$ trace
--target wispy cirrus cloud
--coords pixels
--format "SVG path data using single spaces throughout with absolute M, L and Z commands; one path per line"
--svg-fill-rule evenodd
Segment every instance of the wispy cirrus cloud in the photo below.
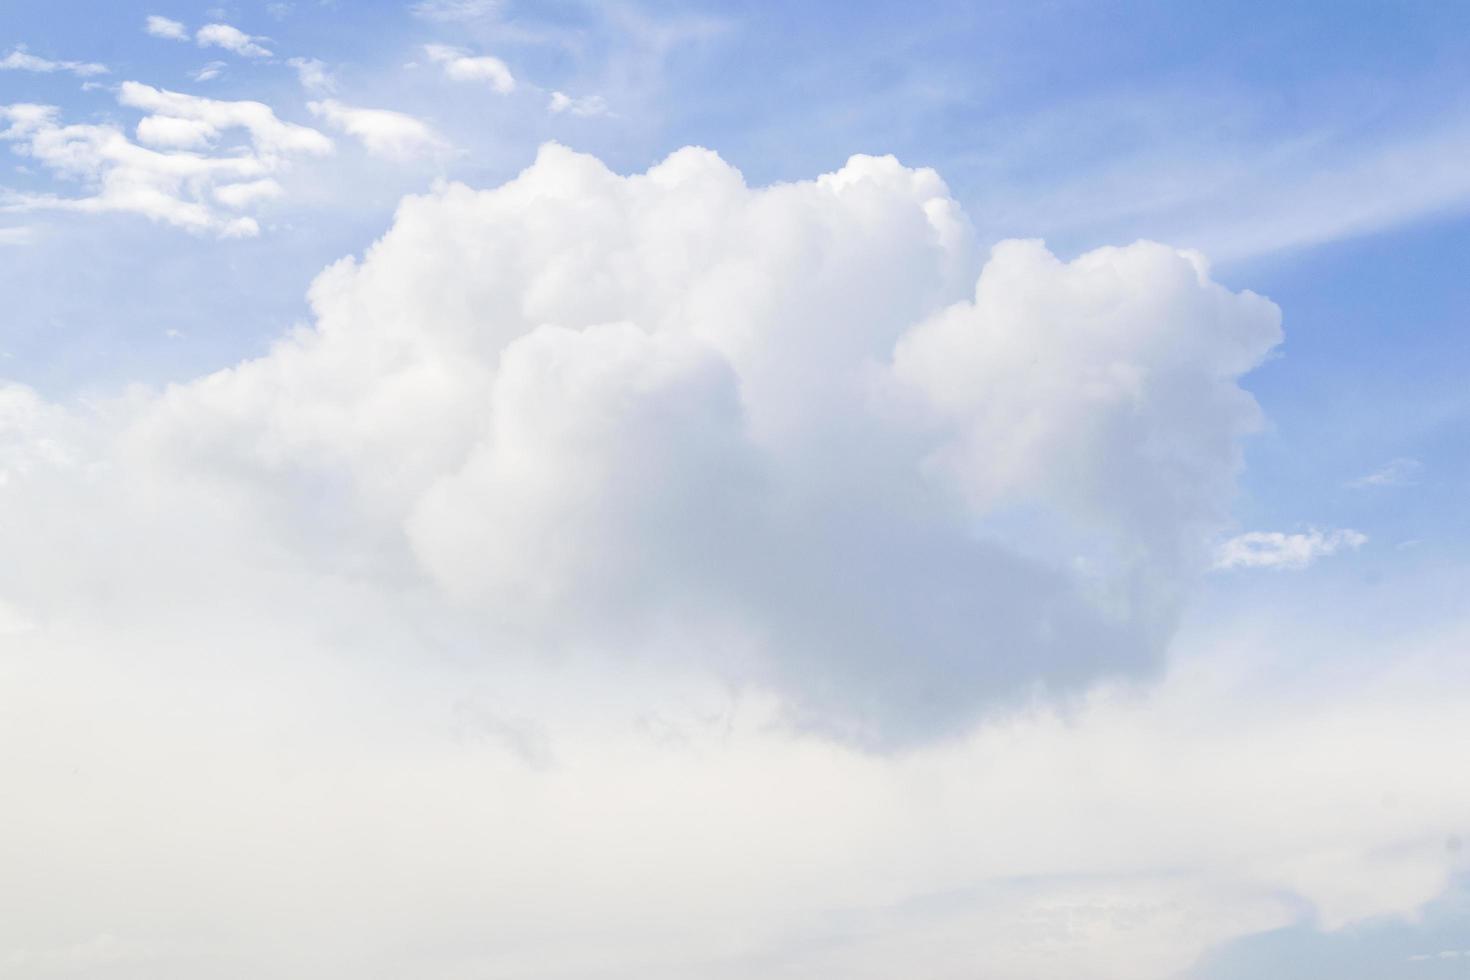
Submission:
M 1419 460 L 1409 457 L 1401 457 L 1392 460 L 1378 469 L 1349 481 L 1347 485 L 1353 488 L 1394 487 L 1412 486 L 1416 483 L 1423 467 Z
M 42 73 L 67 72 L 82 78 L 88 78 L 108 73 L 109 69 L 103 64 L 92 62 L 82 62 L 70 60 L 54 60 L 34 55 L 22 46 L 18 46 L 0 60 L 0 70 L 23 71 Z

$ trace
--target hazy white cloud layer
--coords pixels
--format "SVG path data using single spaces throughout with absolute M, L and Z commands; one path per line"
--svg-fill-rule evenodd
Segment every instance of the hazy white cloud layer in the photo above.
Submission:
M 1167 980 L 1219 943 L 1311 916 L 1327 929 L 1415 910 L 1467 863 L 1446 841 L 1470 819 L 1459 749 L 1470 739 L 1463 626 L 1394 640 L 1394 658 L 1349 655 L 1384 638 L 1263 614 L 1249 632 L 1189 635 L 1167 671 L 1160 664 L 1192 582 L 1212 565 L 1256 406 L 1239 382 L 1280 340 L 1276 306 L 1214 282 L 1202 256 L 1146 242 L 1060 259 L 1036 241 L 1006 241 L 984 255 L 937 174 L 866 156 L 817 179 L 754 189 L 714 153 L 688 148 L 634 177 L 552 144 L 515 180 L 487 191 L 452 184 L 403 202 L 391 229 L 361 257 L 332 264 L 311 286 L 312 317 L 260 357 L 187 383 L 62 406 L 14 383 L 0 391 L 0 744 L 31 747 L 0 758 L 9 797 L 0 844 L 0 976 L 215 980 L 239 976 L 944 978 Z M 178 147 L 230 125 L 250 132 L 255 155 L 325 152 L 324 137 L 258 110 L 135 86 L 123 101 L 160 117 L 148 137 Z M 1340 668 L 1309 695 L 1262 679 L 1326 636 Z M 273 179 L 258 172 L 209 185 L 224 207 L 246 207 Z M 10 107 L 21 138 L 49 146 L 50 111 Z
M 221 101 L 156 88 L 128 80 L 117 89 L 119 105 L 149 113 L 135 125 L 136 143 L 113 124 L 63 124 L 55 107 L 30 104 L 0 105 L 0 138 L 62 178 L 76 181 L 92 193 L 83 197 L 12 193 L 0 199 L 0 207 L 9 210 L 61 209 L 89 212 L 127 212 L 196 232 L 210 232 L 225 237 L 252 236 L 260 230 L 255 218 L 219 211 L 216 201 L 261 200 L 262 194 L 245 195 L 240 188 L 270 185 L 280 190 L 272 176 L 286 170 L 290 157 L 327 155 L 334 148 L 330 139 L 314 129 L 280 120 L 269 106 L 255 101 Z M 217 147 L 223 134 L 243 129 L 250 141 L 249 149 Z

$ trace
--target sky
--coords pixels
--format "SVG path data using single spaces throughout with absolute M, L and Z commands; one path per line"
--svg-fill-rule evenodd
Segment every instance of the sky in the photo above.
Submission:
M 0 978 L 948 978 L 1000 980 L 1437 980 L 1470 972 L 1470 603 L 1470 339 L 1470 6 L 1445 3 L 748 3 L 305 0 L 211 4 L 15 0 L 0 7 L 0 954 Z

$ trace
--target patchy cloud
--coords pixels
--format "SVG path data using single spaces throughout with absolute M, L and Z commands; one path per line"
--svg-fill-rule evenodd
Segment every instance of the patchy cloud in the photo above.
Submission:
M 609 108 L 604 98 L 599 95 L 591 95 L 579 97 L 572 97 L 560 91 L 553 91 L 548 102 L 547 110 L 553 114 L 566 114 L 582 117 L 609 115 Z
M 201 47 L 220 47 L 243 57 L 258 58 L 270 57 L 272 52 L 259 43 L 263 38 L 250 35 L 229 24 L 213 23 L 200 27 L 195 35 L 196 43 Z
M 310 92 L 323 93 L 334 91 L 337 87 L 335 79 L 322 60 L 296 57 L 289 59 L 288 64 L 297 71 L 299 81 L 303 88 Z
M 216 194 L 216 189 L 243 185 L 256 186 L 282 170 L 292 156 L 320 156 L 332 151 L 332 141 L 317 130 L 280 120 L 266 104 L 249 101 L 220 101 L 159 89 L 132 81 L 122 83 L 117 97 L 120 105 L 149 112 L 136 126 L 136 144 L 113 125 L 63 124 L 55 107 L 25 104 L 0 106 L 0 120 L 8 123 L 0 138 L 63 178 L 79 181 L 93 190 L 89 196 L 65 197 L 52 194 L 14 194 L 4 205 L 9 210 L 57 209 L 98 212 L 130 212 L 196 232 L 212 232 L 229 238 L 259 233 L 253 217 L 221 213 L 215 203 L 243 200 L 237 190 Z M 248 152 L 235 148 L 211 151 L 222 133 L 244 129 L 251 143 Z
M 516 82 L 505 62 L 493 56 L 472 56 L 462 49 L 441 44 L 424 45 L 425 54 L 433 61 L 442 65 L 446 76 L 457 81 L 487 81 L 493 90 L 501 94 L 507 94 L 515 90 Z
M 87 78 L 108 73 L 109 69 L 105 65 L 89 62 L 51 60 L 31 54 L 23 47 L 17 47 L 0 60 L 0 70 L 15 70 L 41 73 L 68 72 L 79 77 Z
M 145 22 L 145 32 L 152 36 L 163 39 L 179 41 L 186 41 L 190 38 L 186 25 L 181 22 L 157 15 L 149 15 Z
M 1326 531 L 1312 529 L 1302 533 L 1266 532 L 1249 532 L 1230 539 L 1220 547 L 1215 564 L 1216 569 L 1269 568 L 1297 570 L 1306 568 L 1321 558 L 1330 556 L 1344 550 L 1358 550 L 1367 540 L 1367 536 L 1355 530 L 1345 529 Z
M 429 125 L 410 115 L 396 111 L 348 106 L 333 99 L 308 103 L 309 110 L 329 125 L 356 138 L 374 155 L 392 159 L 406 159 L 443 149 L 447 146 Z
M 1415 484 L 1423 467 L 1420 461 L 1414 458 L 1400 457 L 1389 462 L 1379 469 L 1350 481 L 1348 485 L 1353 488 L 1394 487 L 1410 486 Z
M 201 83 L 214 80 L 222 75 L 227 68 L 227 64 L 222 61 L 212 61 L 190 73 L 190 77 L 193 81 Z
M 494 14 L 500 6 L 500 0 L 421 0 L 411 6 L 415 15 L 428 20 L 444 22 L 461 22 L 474 20 Z

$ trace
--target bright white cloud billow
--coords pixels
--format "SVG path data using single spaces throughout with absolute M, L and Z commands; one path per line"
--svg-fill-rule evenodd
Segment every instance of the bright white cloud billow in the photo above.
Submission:
M 1267 300 L 1214 285 L 1199 257 L 1144 243 L 1061 262 L 1036 242 L 997 246 L 980 277 L 966 221 L 935 174 L 864 156 L 820 180 L 756 190 L 711 152 L 683 150 L 644 176 L 616 177 L 595 160 L 551 145 L 517 181 L 481 194 L 459 187 L 404 202 L 396 225 L 364 262 L 331 267 L 312 289 L 318 327 L 283 341 L 272 355 L 175 390 L 139 414 L 127 443 L 160 454 L 161 466 L 210 464 L 266 487 L 333 486 L 334 498 L 275 499 L 281 515 L 328 505 L 370 528 L 386 568 L 407 560 L 448 597 L 536 645 L 686 649 L 685 658 L 779 689 L 794 721 L 873 745 L 903 743 L 966 725 L 978 709 L 1042 688 L 1075 692 L 1100 676 L 1153 670 L 1189 579 L 1208 563 L 1204 545 L 1225 518 L 1242 436 L 1256 426 L 1256 406 L 1235 382 L 1278 341 L 1278 312 Z M 281 123 L 263 107 L 211 102 L 132 86 L 123 102 L 176 118 L 247 127 L 261 148 L 312 150 L 320 135 Z M 271 187 L 253 173 L 234 175 L 229 187 Z
M 1227 521 L 1244 438 L 1261 420 L 1241 381 L 1280 340 L 1279 312 L 1267 299 L 1219 285 L 1201 255 L 1146 242 L 1061 259 L 1033 240 L 983 250 L 937 174 L 866 156 L 816 179 L 756 188 L 711 151 L 682 149 L 645 173 L 622 177 L 590 157 L 550 144 L 518 178 L 486 191 L 451 183 L 402 202 L 390 230 L 362 256 L 330 265 L 311 286 L 312 317 L 256 358 L 181 384 L 63 407 L 18 384 L 0 391 L 0 742 L 37 748 L 0 759 L 10 798 L 0 864 L 21 889 L 0 889 L 0 949 L 26 977 L 463 976 L 673 978 L 923 977 L 1013 980 L 1171 980 L 1220 943 L 1311 916 L 1326 929 L 1415 910 L 1467 866 L 1444 841 L 1470 818 L 1470 795 L 1452 773 L 1467 728 L 1463 626 L 1411 636 L 1263 613 L 1242 636 L 1190 631 L 1166 670 L 1160 657 Z M 158 117 L 249 132 L 256 155 L 310 153 L 314 141 L 269 114 L 139 87 L 124 102 Z M 1336 665 L 1304 702 L 1268 681 L 1276 648 L 1298 664 L 1310 641 L 1330 645 Z M 229 208 L 273 192 L 270 174 L 214 179 L 212 197 Z M 139 132 L 176 146 L 198 130 L 159 123 Z M 1391 641 L 1395 658 L 1349 655 Z
M 1353 529 L 1322 530 L 1312 529 L 1299 533 L 1271 532 L 1249 532 L 1230 539 L 1221 546 L 1217 555 L 1215 567 L 1221 569 L 1250 568 L 1272 568 L 1294 570 L 1306 568 L 1321 558 L 1333 555 L 1343 550 L 1356 550 L 1366 543 L 1367 536 Z

